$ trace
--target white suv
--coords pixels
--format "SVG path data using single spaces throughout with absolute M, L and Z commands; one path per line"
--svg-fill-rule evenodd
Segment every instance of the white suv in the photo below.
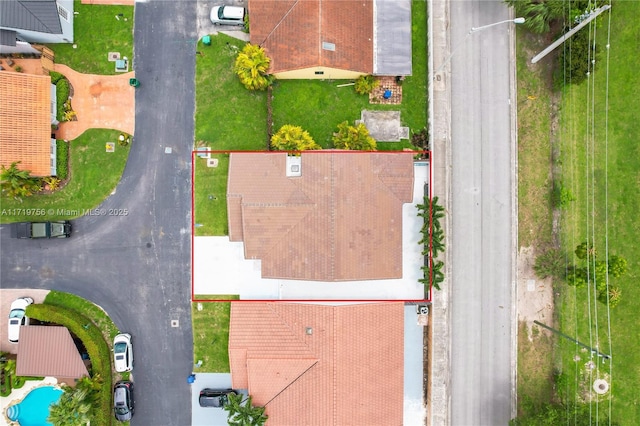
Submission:
M 211 22 L 215 25 L 231 25 L 244 26 L 244 19 L 246 12 L 245 8 L 241 7 L 233 6 L 214 6 L 211 11 L 210 16 Z
M 19 337 L 20 327 L 23 326 L 29 325 L 29 318 L 25 314 L 26 307 L 33 303 L 33 299 L 29 297 L 23 297 L 15 300 L 11 305 L 8 323 L 8 339 L 10 343 L 18 343 Z

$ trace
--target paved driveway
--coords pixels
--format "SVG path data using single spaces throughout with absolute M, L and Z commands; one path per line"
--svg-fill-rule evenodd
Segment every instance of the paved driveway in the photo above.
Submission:
M 70 82 L 74 91 L 71 103 L 73 109 L 77 115 L 77 121 L 61 122 L 56 135 L 58 139 L 72 140 L 76 138 L 89 128 L 103 128 L 120 130 L 129 134 L 134 134 L 135 126 L 135 89 L 129 85 L 129 79 L 136 75 L 132 72 L 110 76 L 80 73 L 64 65 L 56 64 L 55 71 L 62 73 Z

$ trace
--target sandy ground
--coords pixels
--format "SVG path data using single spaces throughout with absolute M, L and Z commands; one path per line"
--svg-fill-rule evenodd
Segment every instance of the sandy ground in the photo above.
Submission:
M 519 252 L 517 261 L 518 275 L 518 313 L 519 321 L 527 323 L 529 340 L 533 340 L 531 330 L 533 325 L 533 321 L 537 320 L 547 325 L 553 326 L 553 291 L 551 279 L 540 280 L 535 274 L 533 267 L 535 259 L 535 253 L 533 247 L 522 247 Z M 549 332 L 540 328 L 540 331 Z

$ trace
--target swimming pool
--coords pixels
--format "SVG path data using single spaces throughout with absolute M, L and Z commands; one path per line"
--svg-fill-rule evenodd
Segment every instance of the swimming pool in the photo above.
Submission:
M 61 389 L 51 386 L 43 386 L 31 390 L 23 399 L 20 403 L 9 406 L 6 410 L 6 415 L 10 420 L 19 422 L 20 426 L 46 426 L 51 425 L 47 420 L 49 413 L 49 406 L 58 401 L 63 392 Z

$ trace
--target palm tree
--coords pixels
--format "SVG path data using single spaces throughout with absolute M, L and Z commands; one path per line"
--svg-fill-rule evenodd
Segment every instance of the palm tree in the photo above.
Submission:
M 92 419 L 94 412 L 94 405 L 96 401 L 102 380 L 97 373 L 93 378 L 83 377 L 77 382 L 75 387 L 71 387 L 67 385 L 61 386 L 64 392 L 57 403 L 51 406 L 48 421 L 56 426 L 72 426 L 87 425 Z
M 271 138 L 271 144 L 274 149 L 282 151 L 294 151 L 315 150 L 322 149 L 313 139 L 310 134 L 299 126 L 285 124 Z
M 235 63 L 234 71 L 238 76 L 242 84 L 249 90 L 264 90 L 270 85 L 272 80 L 268 73 L 270 63 L 270 59 L 263 48 L 257 45 L 250 44 L 246 44 L 242 51 L 238 53 Z
M 2 192 L 6 192 L 8 196 L 20 201 L 25 197 L 33 195 L 34 192 L 38 190 L 38 179 L 31 177 L 29 170 L 22 170 L 18 168 L 19 161 L 10 164 L 10 167 L 1 166 L 0 179 L 0 187 L 2 188 Z
M 224 407 L 225 411 L 229 411 L 228 418 L 228 425 L 233 426 L 263 426 L 268 418 L 268 415 L 264 414 L 265 407 L 256 407 L 252 406 L 251 395 L 245 401 L 242 401 L 243 395 L 240 394 L 236 395 L 229 395 L 228 402 Z
M 338 125 L 338 132 L 334 133 L 332 140 L 335 148 L 349 150 L 372 151 L 376 150 L 376 142 L 374 138 L 370 136 L 369 132 L 365 125 L 361 123 L 355 126 L 350 126 L 346 120 Z

